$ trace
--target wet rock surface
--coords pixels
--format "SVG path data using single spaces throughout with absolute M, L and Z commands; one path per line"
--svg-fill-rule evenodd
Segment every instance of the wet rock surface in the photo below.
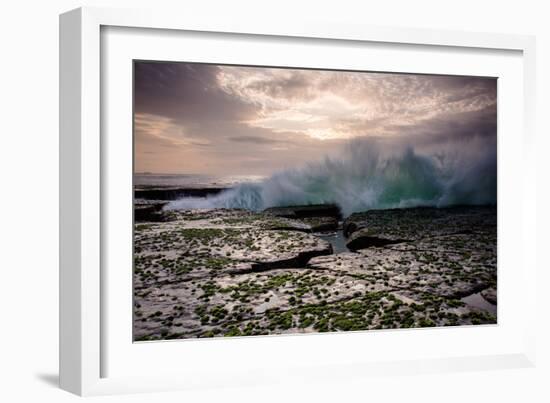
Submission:
M 338 227 L 337 217 L 330 215 L 291 218 L 269 211 L 261 213 L 225 209 L 169 212 L 169 220 L 135 224 L 134 288 L 134 339 L 139 341 L 180 338 L 360 330 L 392 328 L 485 324 L 496 323 L 496 317 L 488 311 L 465 303 L 461 298 L 478 292 L 491 303 L 496 304 L 496 209 L 492 207 L 459 207 L 447 209 L 413 209 L 374 211 L 352 215 L 343 222 L 343 229 L 348 235 L 348 244 L 356 242 L 351 251 L 335 253 L 331 244 L 315 234 L 320 225 L 329 225 L 331 231 Z M 357 243 L 357 239 L 365 236 L 389 241 L 381 244 Z
M 151 200 L 175 200 L 184 197 L 205 197 L 211 195 L 216 195 L 227 189 L 221 187 L 201 188 L 191 188 L 168 186 L 160 187 L 148 186 L 142 186 L 136 188 L 134 191 L 134 196 L 136 199 Z
M 488 288 L 481 291 L 481 296 L 488 302 L 494 305 L 498 304 L 497 303 L 497 293 L 496 288 L 490 287 L 492 288 Z
M 320 205 L 290 206 L 288 207 L 275 207 L 266 209 L 265 213 L 276 216 L 281 217 L 300 219 L 313 217 L 317 218 L 322 217 L 326 217 L 341 218 L 341 213 L 338 206 L 331 204 L 322 204 Z
M 145 222 L 150 221 L 152 222 L 165 221 L 169 219 L 169 216 L 162 211 L 163 207 L 169 202 L 164 201 L 154 200 L 139 200 L 134 202 L 134 220 L 137 222 Z

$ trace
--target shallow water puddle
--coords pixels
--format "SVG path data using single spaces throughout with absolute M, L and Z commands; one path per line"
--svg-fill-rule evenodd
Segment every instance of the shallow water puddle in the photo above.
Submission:
M 498 314 L 497 313 L 497 306 L 490 303 L 482 297 L 481 293 L 476 293 L 460 299 L 465 303 L 473 307 L 481 309 L 486 311 L 494 315 Z
M 336 254 L 345 252 L 349 252 L 349 250 L 346 246 L 347 239 L 344 237 L 342 229 L 337 231 L 328 233 L 315 233 L 314 235 L 330 243 L 333 249 L 333 253 Z

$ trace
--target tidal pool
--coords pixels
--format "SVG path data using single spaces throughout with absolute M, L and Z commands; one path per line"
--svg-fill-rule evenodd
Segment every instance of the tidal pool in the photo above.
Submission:
M 333 249 L 333 253 L 336 254 L 345 252 L 349 252 L 349 250 L 346 246 L 347 239 L 343 234 L 343 230 L 336 230 L 338 231 L 323 233 L 314 233 L 314 235 L 330 243 Z
M 497 314 L 497 306 L 490 303 L 479 293 L 475 293 L 461 299 L 465 303 L 470 306 L 484 310 L 496 316 Z

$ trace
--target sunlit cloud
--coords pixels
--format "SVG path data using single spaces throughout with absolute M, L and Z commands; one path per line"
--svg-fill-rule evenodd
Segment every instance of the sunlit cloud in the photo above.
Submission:
M 298 165 L 305 160 L 313 160 L 334 152 L 338 145 L 356 138 L 366 137 L 405 138 L 412 142 L 420 142 L 427 138 L 440 140 L 496 135 L 496 79 L 469 77 L 311 70 L 210 65 L 187 63 L 141 63 L 136 66 L 136 113 L 135 117 L 136 147 L 147 160 L 150 170 L 165 170 L 168 163 L 160 152 L 144 153 L 153 149 L 173 147 L 173 159 L 178 151 L 185 155 L 185 161 L 174 165 L 172 171 L 191 172 L 199 168 L 211 173 L 269 173 L 283 167 Z
M 495 91 L 485 82 L 476 78 L 466 82 L 462 77 L 420 76 L 393 74 L 249 68 L 228 67 L 221 67 L 217 77 L 222 90 L 245 102 L 256 103 L 259 109 L 257 115 L 242 122 L 252 127 L 268 129 L 278 132 L 288 131 L 321 140 L 329 138 L 347 138 L 359 136 L 400 134 L 387 128 L 391 127 L 413 125 L 432 119 L 442 114 L 460 113 L 482 109 L 496 102 Z
M 184 128 L 172 119 L 151 114 L 141 113 L 136 113 L 134 119 L 134 124 L 136 135 L 139 138 L 145 136 L 149 136 L 169 143 L 175 146 L 188 145 L 209 145 L 211 142 L 207 139 L 193 138 L 185 134 Z

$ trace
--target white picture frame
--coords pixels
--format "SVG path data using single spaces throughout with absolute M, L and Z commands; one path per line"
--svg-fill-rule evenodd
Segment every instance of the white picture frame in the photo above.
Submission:
M 295 378 L 316 380 L 363 376 L 384 373 L 390 375 L 446 371 L 527 367 L 535 364 L 535 280 L 534 243 L 527 242 L 527 234 L 535 232 L 535 213 L 527 207 L 534 198 L 533 152 L 534 140 L 535 42 L 532 36 L 424 30 L 307 22 L 297 26 L 266 20 L 235 24 L 228 20 L 210 20 L 149 10 L 123 10 L 96 8 L 81 8 L 61 15 L 60 20 L 60 384 L 63 389 L 81 395 L 109 394 L 279 382 L 293 382 Z M 369 44 L 380 46 L 408 46 L 454 52 L 466 51 L 478 55 L 511 53 L 508 83 L 517 96 L 514 105 L 503 104 L 506 112 L 516 110 L 518 115 L 505 122 L 518 129 L 519 133 L 507 133 L 499 117 L 499 129 L 506 133 L 505 142 L 499 144 L 499 163 L 507 161 L 515 148 L 524 164 L 521 169 L 505 171 L 522 184 L 510 202 L 521 208 L 516 217 L 502 217 L 500 202 L 501 195 L 511 196 L 506 184 L 499 180 L 499 223 L 513 220 L 503 228 L 518 230 L 523 241 L 513 255 L 499 243 L 499 275 L 508 260 L 521 266 L 522 298 L 516 314 L 524 313 L 521 321 L 513 320 L 517 315 L 504 320 L 494 327 L 445 329 L 443 334 L 439 329 L 379 332 L 375 335 L 361 332 L 345 335 L 345 342 L 351 346 L 365 340 L 384 340 L 398 344 L 407 339 L 436 345 L 452 338 L 465 340 L 464 349 L 428 351 L 424 354 L 408 355 L 396 347 L 394 354 L 366 359 L 359 354 L 348 359 L 316 359 L 314 352 L 320 348 L 330 351 L 343 342 L 342 335 L 332 335 L 237 338 L 233 340 L 186 341 L 154 343 L 133 352 L 132 341 L 116 336 L 125 332 L 113 326 L 113 317 L 120 323 L 109 295 L 119 282 L 104 271 L 109 266 L 105 230 L 110 216 L 109 179 L 113 174 L 109 153 L 129 143 L 114 144 L 110 121 L 105 117 L 113 114 L 104 98 L 113 83 L 101 76 L 107 71 L 102 57 L 112 56 L 105 48 L 122 49 L 116 39 L 106 41 L 102 34 L 108 31 L 113 26 L 124 36 L 133 36 L 136 29 L 169 33 L 170 38 L 143 38 L 145 47 L 154 45 L 155 41 L 178 41 L 177 33 L 193 32 L 194 37 L 216 33 L 216 40 L 233 37 L 242 37 L 286 43 L 290 40 L 306 47 L 311 40 L 328 41 L 324 46 L 340 47 L 349 44 Z M 302 352 L 259 371 L 254 357 L 272 352 L 277 355 L 286 348 Z M 165 370 L 153 375 L 144 368 L 131 370 L 132 354 L 139 354 L 157 364 L 163 361 Z M 212 370 L 206 365 L 198 366 L 199 354 L 209 354 L 207 363 L 225 360 L 239 360 L 236 350 L 246 355 L 235 367 L 220 366 Z M 438 64 L 428 55 L 424 64 L 432 62 L 432 70 L 421 68 L 428 73 L 450 73 L 459 71 Z M 497 337 L 504 341 L 489 352 L 481 342 L 476 349 L 469 340 L 490 340 Z M 113 98 L 108 97 L 110 108 L 118 96 L 132 97 L 121 87 Z M 499 310 L 507 297 L 506 288 L 499 285 Z M 177 352 L 186 354 L 186 362 L 168 362 Z M 127 367 L 120 365 L 114 371 L 107 362 L 130 362 Z M 228 55 L 218 55 L 209 61 L 227 62 Z M 119 116 L 124 119 L 128 108 L 125 102 Z M 131 53 L 123 55 L 122 50 L 116 54 L 131 59 Z M 196 363 L 196 370 L 188 371 Z

